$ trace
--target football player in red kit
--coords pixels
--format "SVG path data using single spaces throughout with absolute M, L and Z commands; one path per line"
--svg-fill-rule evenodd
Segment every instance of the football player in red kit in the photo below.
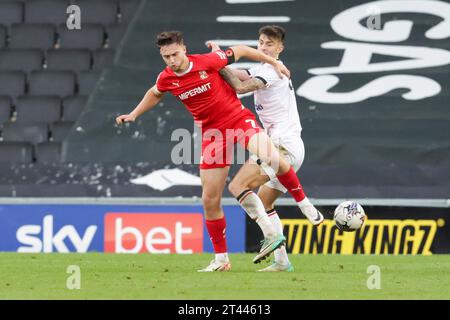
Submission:
M 134 121 L 138 117 L 158 104 L 167 91 L 177 97 L 193 115 L 195 123 L 202 129 L 202 153 L 200 163 L 200 176 L 202 184 L 202 198 L 207 229 L 215 251 L 215 257 L 207 267 L 198 271 L 210 272 L 215 271 L 227 271 L 232 268 L 227 254 L 225 217 L 221 207 L 221 198 L 231 162 L 230 147 L 238 143 L 273 168 L 281 184 L 285 186 L 298 203 L 305 197 L 300 183 L 292 166 L 281 157 L 270 139 L 258 124 L 254 115 L 242 105 L 231 86 L 218 74 L 220 69 L 244 57 L 251 60 L 270 64 L 281 78 L 283 74 L 289 77 L 289 70 L 275 59 L 247 46 L 239 45 L 226 49 L 204 54 L 187 54 L 181 32 L 177 31 L 161 32 L 157 37 L 157 43 L 162 57 L 167 66 L 159 75 L 154 86 L 150 88 L 136 107 L 131 113 L 118 116 L 116 120 L 117 124 Z M 260 250 L 252 262 L 257 263 L 264 259 L 285 243 L 285 237 L 274 228 L 259 197 L 250 190 L 244 189 L 237 199 L 250 217 L 257 222 L 264 234 L 264 241 Z

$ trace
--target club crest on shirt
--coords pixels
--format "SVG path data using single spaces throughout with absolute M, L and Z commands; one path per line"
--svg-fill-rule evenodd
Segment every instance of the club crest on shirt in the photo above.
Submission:
M 208 75 L 206 71 L 199 71 L 199 74 L 201 79 L 205 79 L 208 78 Z

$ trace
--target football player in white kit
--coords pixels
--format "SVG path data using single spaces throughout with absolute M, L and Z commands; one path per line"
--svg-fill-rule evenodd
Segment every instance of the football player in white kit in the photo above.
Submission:
M 227 67 L 221 70 L 221 74 L 230 85 L 234 88 L 236 92 L 241 94 L 254 91 L 255 109 L 267 133 L 285 158 L 289 161 L 296 171 L 298 171 L 304 159 L 305 153 L 304 145 L 301 136 L 301 125 L 297 107 L 295 94 L 291 80 L 285 77 L 280 78 L 270 64 L 262 64 L 248 70 L 240 70 Z M 241 168 L 228 187 L 231 193 L 239 199 L 242 195 L 238 196 L 235 190 L 242 190 L 244 186 L 248 189 L 259 187 L 258 195 L 262 201 L 269 217 L 278 232 L 282 233 L 283 229 L 281 221 L 274 207 L 275 200 L 288 190 L 278 181 L 272 168 L 253 155 Z M 258 50 L 277 59 L 284 48 L 283 44 L 286 30 L 279 26 L 272 25 L 262 27 L 259 31 Z M 289 260 L 285 246 L 274 251 L 275 263 L 258 271 L 293 271 L 293 267 Z M 323 215 L 311 204 L 307 197 L 299 203 L 301 211 L 313 225 L 318 225 L 324 221 Z M 209 45 L 213 51 L 221 49 L 217 44 L 210 41 Z

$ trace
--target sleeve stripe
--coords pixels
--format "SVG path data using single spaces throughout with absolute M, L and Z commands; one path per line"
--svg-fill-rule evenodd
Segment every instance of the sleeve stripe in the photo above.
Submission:
M 251 75 L 251 74 L 249 70 L 247 69 L 245 69 L 245 70 L 250 77 Z
M 264 84 L 265 85 L 267 85 L 267 81 L 263 78 L 260 76 L 256 76 L 253 78 L 257 78 L 261 80 Z

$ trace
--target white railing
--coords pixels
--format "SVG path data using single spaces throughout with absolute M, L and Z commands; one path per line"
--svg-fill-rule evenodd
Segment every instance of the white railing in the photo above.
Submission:
M 157 197 L 151 198 L 139 197 L 135 198 L 129 197 L 101 197 L 97 198 L 85 197 L 68 197 L 46 198 L 25 197 L 3 198 L 0 197 L 0 205 L 5 204 L 48 204 L 107 205 L 198 205 L 202 205 L 201 198 L 197 197 Z M 347 199 L 343 198 L 331 199 L 319 199 L 309 198 L 316 205 L 331 206 L 336 205 L 346 200 L 352 200 L 357 202 L 364 206 L 394 206 L 417 207 L 436 207 L 445 208 L 450 207 L 450 199 L 377 199 L 357 198 Z M 288 198 L 277 199 L 277 205 L 293 205 L 295 200 Z M 222 198 L 222 205 L 232 205 L 237 204 L 236 198 Z

